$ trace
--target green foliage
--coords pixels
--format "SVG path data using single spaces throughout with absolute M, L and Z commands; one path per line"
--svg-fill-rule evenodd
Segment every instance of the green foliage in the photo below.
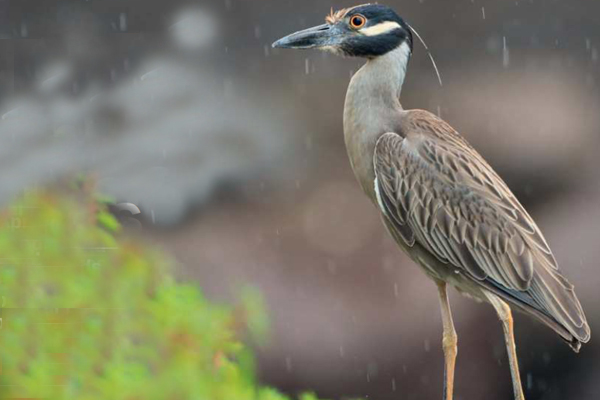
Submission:
M 285 396 L 270 388 L 259 387 L 255 381 L 252 354 L 237 338 L 249 330 L 255 337 L 264 338 L 267 324 L 260 295 L 251 290 L 244 293 L 242 305 L 233 309 L 208 303 L 195 285 L 178 283 L 169 275 L 168 260 L 159 252 L 130 239 L 114 235 L 119 231 L 119 224 L 105 209 L 103 203 L 90 196 L 56 196 L 49 193 L 34 193 L 17 201 L 10 209 L 0 213 L 0 294 L 2 298 L 2 326 L 0 330 L 0 398 L 95 399 L 118 399 L 285 400 Z M 317 400 L 312 394 L 302 395 L 301 400 Z

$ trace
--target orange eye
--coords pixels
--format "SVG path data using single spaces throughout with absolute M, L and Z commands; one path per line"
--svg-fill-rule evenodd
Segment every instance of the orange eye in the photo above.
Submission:
M 363 16 L 359 14 L 355 15 L 350 18 L 350 26 L 355 29 L 359 29 L 363 27 L 364 26 L 366 22 L 366 18 Z

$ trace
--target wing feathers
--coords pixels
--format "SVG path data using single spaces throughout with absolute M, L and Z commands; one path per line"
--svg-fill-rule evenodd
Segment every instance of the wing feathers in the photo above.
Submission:
M 408 128 L 403 130 L 404 137 L 391 133 L 382 134 L 375 147 L 374 164 L 378 196 L 382 210 L 389 221 L 388 225 L 411 247 L 417 242 L 443 262 L 465 270 L 473 280 L 500 293 L 505 298 L 524 308 L 533 308 L 532 313 L 550 325 L 576 348 L 576 341 L 587 342 L 590 334 L 584 314 L 571 285 L 561 274 L 552 253 L 538 228 L 505 184 L 477 152 L 448 125 L 431 114 L 420 111 L 411 111 L 415 116 L 409 119 Z

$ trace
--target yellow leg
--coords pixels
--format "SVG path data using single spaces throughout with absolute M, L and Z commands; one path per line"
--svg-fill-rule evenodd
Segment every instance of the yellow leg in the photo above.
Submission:
M 445 282 L 437 281 L 438 291 L 440 303 L 443 326 L 443 340 L 442 340 L 445 362 L 445 371 L 444 396 L 444 400 L 453 400 L 454 379 L 455 365 L 457 353 L 457 335 L 454 326 L 449 302 L 447 292 L 447 286 Z
M 516 348 L 513 330 L 513 322 L 512 313 L 509 305 L 494 294 L 486 293 L 486 295 L 495 309 L 502 323 L 504 332 L 505 342 L 508 354 L 513 386 L 514 395 L 516 400 L 525 400 L 520 377 Z

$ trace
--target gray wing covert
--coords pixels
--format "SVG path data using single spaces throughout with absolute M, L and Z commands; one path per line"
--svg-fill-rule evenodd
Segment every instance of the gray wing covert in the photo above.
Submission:
M 374 162 L 378 200 L 383 213 L 393 228 L 410 247 L 417 242 L 441 261 L 465 270 L 474 281 L 494 287 L 510 301 L 533 308 L 555 320 L 583 343 L 589 339 L 589 329 L 580 304 L 573 291 L 573 287 L 561 274 L 551 251 L 537 226 L 505 184 L 479 154 L 447 124 L 432 116 L 416 122 L 414 128 L 403 137 L 395 133 L 385 133 L 378 141 L 375 149 Z

